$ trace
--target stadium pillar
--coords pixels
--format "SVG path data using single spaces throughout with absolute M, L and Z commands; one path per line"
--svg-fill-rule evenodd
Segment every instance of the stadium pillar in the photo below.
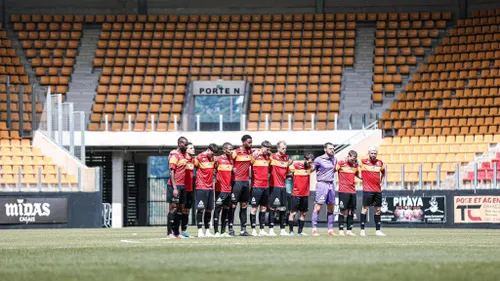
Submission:
M 467 16 L 467 0 L 458 0 L 458 19 L 465 19 Z
M 146 0 L 138 0 L 137 2 L 138 6 L 138 10 L 137 8 L 138 14 L 143 15 L 147 15 L 148 13 L 148 1 Z
M 113 152 L 112 157 L 112 228 L 119 228 L 123 227 L 124 219 L 123 215 L 124 211 L 124 183 L 123 176 L 124 156 L 124 152 Z
M 318 14 L 324 14 L 324 9 L 325 1 L 323 0 L 315 0 L 315 13 Z

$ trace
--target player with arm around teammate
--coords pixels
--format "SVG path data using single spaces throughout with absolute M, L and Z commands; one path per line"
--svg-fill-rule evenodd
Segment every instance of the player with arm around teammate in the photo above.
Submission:
M 357 152 L 353 150 L 350 150 L 345 160 L 338 161 L 335 169 L 338 173 L 339 183 L 339 209 L 340 211 L 338 220 L 339 226 L 339 236 L 355 236 L 352 232 L 353 215 L 356 208 L 356 196 L 355 177 L 359 177 L 359 173 L 357 159 Z M 344 234 L 344 221 L 347 214 L 347 233 Z
M 228 142 L 223 144 L 223 154 L 217 157 L 215 163 L 216 178 L 215 195 L 215 210 L 213 219 L 214 225 L 215 237 L 232 237 L 227 233 L 225 232 L 228 221 L 228 216 L 230 212 L 231 204 L 231 187 L 233 164 L 233 160 L 231 156 L 233 148 L 232 144 Z M 221 232 L 218 232 L 219 218 L 221 222 Z
M 366 236 L 365 229 L 364 231 L 366 220 L 366 214 L 370 206 L 374 206 L 375 210 L 374 216 L 374 220 L 376 227 L 376 236 L 387 236 L 380 230 L 381 226 L 381 217 L 382 195 L 381 184 L 385 176 L 385 171 L 384 164 L 381 160 L 377 159 L 378 152 L 378 148 L 374 146 L 369 148 L 368 153 L 369 157 L 361 160 L 360 167 L 363 185 L 363 206 L 360 217 L 361 221 L 361 227 L 360 236 Z
M 187 162 L 186 157 L 186 151 L 188 142 L 187 138 L 180 136 L 177 142 L 178 144 L 177 149 L 171 151 L 168 158 L 170 174 L 170 178 L 167 184 L 167 200 L 169 204 L 169 212 L 167 216 L 167 226 L 168 238 L 175 238 L 179 237 L 179 227 L 181 223 L 183 210 L 182 209 L 186 199 L 185 184 L 185 171 Z
M 286 185 L 286 178 L 289 173 L 289 167 L 292 163 L 289 157 L 286 153 L 287 146 L 285 141 L 279 141 L 277 144 L 277 152 L 272 154 L 270 158 L 270 176 L 269 180 L 270 185 L 269 216 L 269 236 L 276 236 L 273 229 L 275 217 L 274 213 L 277 209 L 279 212 L 280 234 L 282 236 L 287 236 L 288 234 L 285 229 L 286 223 L 287 196 Z
M 252 137 L 249 135 L 243 135 L 241 139 L 243 145 L 232 152 L 232 158 L 234 162 L 234 166 L 233 170 L 234 174 L 234 179 L 231 196 L 232 205 L 229 224 L 230 232 L 231 237 L 235 235 L 233 229 L 236 204 L 240 203 L 240 211 L 239 215 L 241 226 L 240 236 L 251 236 L 246 230 L 246 225 L 248 216 L 247 214 L 247 210 L 250 194 L 249 176 L 252 156 Z
M 269 182 L 270 150 L 272 146 L 269 141 L 263 141 L 258 155 L 252 156 L 252 179 L 251 202 L 250 200 L 251 208 L 251 213 L 250 215 L 252 231 L 252 236 L 268 236 L 264 229 L 266 212 L 269 201 Z M 256 227 L 256 215 L 258 209 L 259 211 L 259 216 L 260 232 L 257 234 Z
M 182 220 L 181 231 L 181 237 L 185 238 L 189 238 L 190 236 L 187 231 L 189 220 L 189 215 L 193 204 L 194 196 L 193 185 L 194 187 L 194 163 L 195 147 L 190 141 L 187 145 L 186 154 L 186 158 L 187 162 L 186 166 L 185 181 L 186 199 L 183 208 Z
M 294 229 L 294 221 L 297 211 L 301 212 L 300 213 L 300 217 L 298 223 L 298 235 L 302 235 L 306 236 L 307 234 L 303 232 L 303 228 L 305 223 L 305 217 L 308 210 L 308 203 L 310 191 L 310 179 L 311 167 L 314 160 L 313 154 L 307 153 L 305 157 L 304 161 L 294 161 L 290 167 L 290 171 L 293 175 L 293 183 L 291 203 L 291 210 L 289 218 L 289 235 L 293 236 L 294 234 L 293 227 Z
M 215 155 L 218 151 L 218 146 L 212 142 L 206 151 L 199 154 L 194 160 L 194 164 L 197 169 L 196 184 L 196 200 L 197 216 L 198 236 L 199 238 L 206 237 L 214 237 L 210 232 L 210 228 L 211 212 L 214 208 L 214 186 L 213 184 Z M 203 224 L 202 219 L 204 222 L 205 232 L 202 230 Z

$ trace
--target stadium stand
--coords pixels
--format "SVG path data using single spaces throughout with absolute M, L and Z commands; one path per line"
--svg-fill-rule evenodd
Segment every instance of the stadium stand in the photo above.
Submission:
M 441 32 L 445 30 L 447 26 L 447 22 L 451 20 L 452 16 L 450 12 L 423 12 L 421 13 L 416 12 L 412 13 L 391 13 L 369 14 L 367 19 L 377 20 L 374 65 L 373 92 L 372 99 L 375 104 L 382 103 L 384 95 L 394 95 L 396 87 L 401 85 L 402 81 L 402 76 L 408 76 L 410 73 L 410 67 L 417 65 L 417 58 L 422 58 L 426 55 L 426 51 L 431 49 L 435 40 L 439 38 Z
M 333 129 L 333 115 L 338 112 L 342 67 L 353 64 L 353 53 L 356 15 L 297 15 L 176 16 L 105 16 L 94 66 L 103 68 L 89 130 L 104 130 L 104 116 L 108 114 L 112 130 L 128 130 L 127 118 L 131 114 L 135 131 L 149 130 L 147 121 L 154 115 L 159 122 L 157 131 L 173 130 L 174 114 L 180 118 L 188 80 L 247 79 L 253 84 L 248 129 L 252 130 L 263 129 L 265 114 L 269 114 L 272 130 L 280 130 L 290 113 L 294 118 L 294 130 L 311 129 L 310 114 L 314 113 L 319 121 L 317 129 Z
M 33 127 L 32 121 L 34 120 L 33 113 L 34 109 L 38 113 L 42 113 L 42 105 L 35 99 L 35 109 L 33 108 L 32 99 L 32 87 L 29 83 L 29 80 L 21 63 L 3 27 L 0 24 L 0 122 L 8 122 L 8 107 L 11 111 L 11 129 L 18 131 L 31 131 Z M 22 110 L 23 128 L 20 128 L 20 107 L 19 94 L 20 90 L 23 94 L 21 97 L 23 106 Z M 10 106 L 8 103 L 7 93 L 10 92 Z M 10 80 L 8 85 L 8 76 Z
M 63 15 L 12 15 L 11 19 L 14 31 L 16 31 L 27 58 L 31 61 L 31 65 L 35 70 L 36 75 L 39 79 L 42 86 L 52 86 L 56 93 L 64 94 L 68 91 L 68 86 L 79 44 L 79 41 L 82 35 L 82 24 L 86 18 L 82 16 Z
M 51 157 L 43 155 L 38 148 L 32 147 L 29 139 L 21 139 L 17 131 L 8 130 L 5 122 L 0 122 L 0 168 L 1 172 L 0 183 L 0 187 L 9 188 L 15 188 L 20 181 L 23 186 L 26 185 L 29 187 L 36 188 L 39 181 L 39 170 L 42 169 L 42 174 L 41 183 L 50 187 L 56 188 L 59 182 L 58 175 L 59 168 L 61 169 L 61 182 L 65 191 L 72 187 L 76 187 L 77 181 L 75 177 L 66 173 L 63 167 L 56 166 L 52 161 Z M 19 169 L 21 172 L 21 178 L 19 178 Z
M 500 66 L 500 51 L 499 47 L 500 33 L 498 26 L 500 18 L 493 16 L 475 17 L 464 20 L 459 20 L 457 24 L 443 40 L 434 53 L 422 67 L 420 72 L 413 76 L 412 80 L 399 95 L 397 101 L 392 104 L 390 110 L 382 116 L 384 130 L 389 131 L 393 130 L 400 136 L 421 136 L 493 134 L 498 132 L 498 125 L 500 121 L 500 114 L 497 109 L 500 102 L 500 95 L 498 89 L 500 82 L 499 70 Z
M 456 170 L 455 165 L 461 166 L 477 159 L 478 156 L 490 150 L 491 146 L 500 142 L 498 126 L 500 119 L 499 109 L 500 99 L 498 88 L 500 77 L 498 73 L 500 67 L 499 50 L 500 33 L 498 29 L 500 11 L 491 10 L 474 12 L 472 18 L 458 21 L 421 68 L 415 75 L 381 119 L 381 125 L 387 135 L 397 134 L 398 137 L 387 137 L 381 147 L 381 156 L 389 166 L 388 182 L 395 183 L 401 181 L 401 166 L 405 164 L 405 182 L 416 183 L 419 165 L 423 164 L 423 181 L 432 183 L 437 181 L 437 164 L 441 164 L 441 181 Z M 491 180 L 492 174 L 487 162 L 483 163 L 479 178 Z M 470 181 L 473 176 L 469 171 L 463 182 Z

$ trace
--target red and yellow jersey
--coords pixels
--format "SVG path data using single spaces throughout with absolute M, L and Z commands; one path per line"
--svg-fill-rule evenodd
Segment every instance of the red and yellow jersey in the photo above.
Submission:
M 275 187 L 286 188 L 286 177 L 289 171 L 289 166 L 291 165 L 291 161 L 288 155 L 281 155 L 278 153 L 273 153 L 270 158 L 271 162 L 270 163 L 270 186 Z
M 216 181 L 215 192 L 223 192 L 228 193 L 232 191 L 231 187 L 233 163 L 233 160 L 225 155 L 222 155 L 216 158 L 215 167 L 217 171 L 216 177 Z
M 306 168 L 303 161 L 293 162 L 290 166 L 290 171 L 293 175 L 293 181 L 292 196 L 298 196 L 302 197 L 309 196 L 310 192 L 310 175 L 312 170 L 312 166 L 308 168 Z
M 270 158 L 268 154 L 261 154 L 255 158 L 251 156 L 252 170 L 252 187 L 257 188 L 269 188 L 269 172 Z
M 352 193 L 356 193 L 355 182 L 355 178 L 359 173 L 358 166 L 357 162 L 352 165 L 347 161 L 342 160 L 337 162 L 335 169 L 338 173 L 339 178 L 339 192 Z
M 381 179 L 381 175 L 385 175 L 385 170 L 384 165 L 382 161 L 378 159 L 372 162 L 370 159 L 362 159 L 360 164 L 360 168 L 362 177 L 363 187 L 363 191 L 368 192 L 381 192 L 381 185 L 380 183 Z
M 234 165 L 235 171 L 234 180 L 237 181 L 248 181 L 249 177 L 252 154 L 253 150 L 247 150 L 243 147 L 238 148 L 232 152 L 232 158 L 234 161 Z
M 176 150 L 171 151 L 168 158 L 170 171 L 171 170 L 173 170 L 175 175 L 175 179 L 176 185 L 185 185 L 185 175 L 187 160 L 184 154 L 176 149 Z M 171 179 L 170 178 L 167 184 L 172 185 Z
M 194 159 L 194 165 L 197 169 L 196 180 L 196 190 L 209 190 L 213 189 L 214 164 L 214 158 L 209 158 L 205 153 L 201 153 Z
M 186 170 L 185 175 L 185 188 L 187 192 L 191 192 L 193 191 L 194 171 L 194 159 L 193 157 L 189 157 L 191 158 L 187 159 L 187 162 L 185 170 Z

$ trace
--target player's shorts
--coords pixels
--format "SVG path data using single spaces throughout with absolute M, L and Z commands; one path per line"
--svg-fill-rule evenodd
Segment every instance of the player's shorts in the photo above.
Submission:
M 250 189 L 248 181 L 234 181 L 233 187 L 232 188 L 232 192 L 231 199 L 232 203 L 245 202 L 249 202 L 250 193 Z
M 250 203 L 252 207 L 263 206 L 268 206 L 269 194 L 269 188 L 252 188 L 252 197 Z
M 319 205 L 328 204 L 335 204 L 335 195 L 334 186 L 333 182 L 318 182 L 316 186 L 316 189 L 315 204 L 321 204 Z
M 214 191 L 212 190 L 196 190 L 196 209 L 199 210 L 205 210 L 210 211 L 214 209 Z
M 380 192 L 363 192 L 363 206 L 370 206 L 381 207 L 382 205 L 382 193 Z
M 224 206 L 228 207 L 231 206 L 231 193 L 227 192 L 216 192 L 215 196 L 216 198 L 215 202 L 215 206 Z
M 186 191 L 186 198 L 184 206 L 184 208 L 189 209 L 191 209 L 193 205 L 194 198 L 194 191 Z
M 280 210 L 281 211 L 285 211 L 287 208 L 287 195 L 286 188 L 275 187 L 271 187 L 270 198 L 269 204 L 271 208 Z
M 307 196 L 292 196 L 291 202 L 291 208 L 292 212 L 300 211 L 301 212 L 307 212 L 308 210 L 308 203 L 309 197 Z
M 339 198 L 339 209 L 340 211 L 351 210 L 356 210 L 356 206 L 357 202 L 356 197 L 356 193 L 339 192 L 338 196 Z
M 183 185 L 177 185 L 178 195 L 179 196 L 175 197 L 173 195 L 173 187 L 172 185 L 168 185 L 167 188 L 167 201 L 168 203 L 185 204 L 186 202 L 186 193 L 185 186 Z

